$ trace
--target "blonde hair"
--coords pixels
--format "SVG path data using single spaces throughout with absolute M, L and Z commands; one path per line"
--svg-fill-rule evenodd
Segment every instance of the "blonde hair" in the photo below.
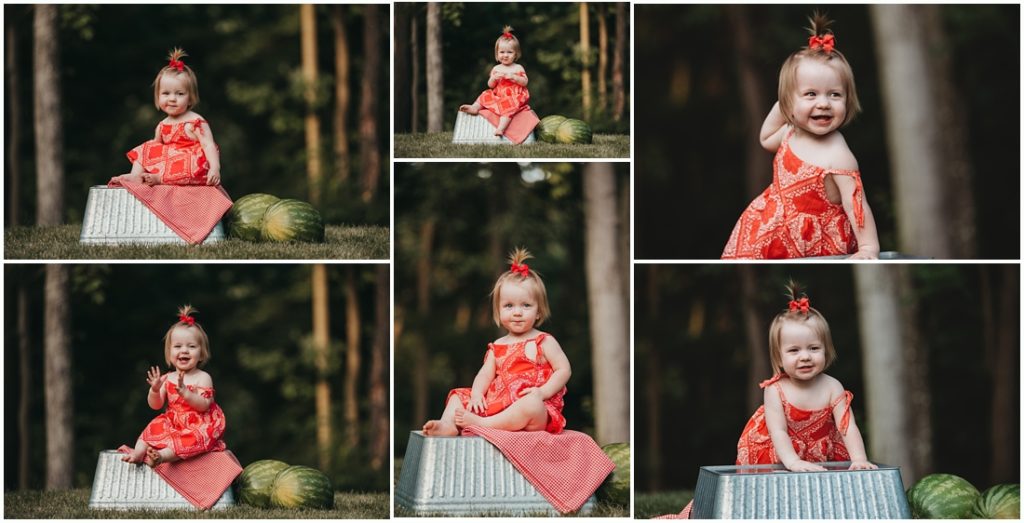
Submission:
M 189 98 L 189 104 L 188 109 L 195 107 L 199 102 L 198 84 L 196 76 L 192 69 L 186 64 L 182 63 L 183 67 L 180 72 L 176 67 L 170 66 L 171 62 L 179 61 L 188 55 L 183 49 L 175 47 L 168 55 L 169 62 L 158 73 L 153 83 L 154 95 L 154 104 L 159 111 L 160 109 L 159 99 L 160 91 L 160 80 L 165 75 L 173 76 L 178 79 L 184 81 Z
M 537 303 L 537 319 L 535 325 L 540 325 L 551 315 L 545 286 L 539 274 L 528 268 L 525 275 L 520 272 L 513 272 L 512 268 L 523 265 L 526 260 L 534 257 L 524 248 L 519 247 L 512 251 L 509 256 L 508 261 L 511 267 L 499 276 L 490 294 L 492 298 L 492 314 L 495 324 L 500 327 L 500 291 L 503 284 L 510 283 L 522 284 L 529 281 L 533 287 L 533 297 Z
M 837 354 L 831 336 L 827 321 L 817 309 L 810 307 L 808 302 L 807 312 L 789 307 L 775 316 L 769 330 L 769 341 L 770 357 L 774 374 L 783 373 L 782 357 L 781 334 L 782 327 L 785 322 L 793 322 L 802 324 L 811 329 L 823 343 L 825 356 L 825 370 L 836 360 Z M 786 286 L 787 294 L 791 302 L 796 302 L 798 294 L 802 299 L 807 297 L 805 292 L 801 292 L 798 285 L 791 280 Z
M 834 68 L 840 77 L 846 97 L 846 114 L 840 127 L 844 127 L 852 121 L 861 110 L 855 84 L 854 75 L 851 67 L 845 57 L 839 50 L 834 48 L 827 52 L 821 45 L 813 48 L 807 46 L 791 54 L 783 64 L 779 75 L 778 98 L 781 111 L 788 124 L 796 126 L 792 116 L 794 96 L 797 86 L 796 76 L 799 65 L 805 60 L 818 60 Z M 813 16 L 808 18 L 812 26 L 807 29 L 812 37 L 820 37 L 833 34 L 828 27 L 833 23 L 825 15 L 815 12 Z
M 513 28 L 507 25 L 503 29 L 503 34 L 499 36 L 495 43 L 494 52 L 495 60 L 499 62 L 498 56 L 499 48 L 502 43 L 506 43 L 510 44 L 512 49 L 515 53 L 513 61 L 516 62 L 521 58 L 521 51 L 520 44 L 516 36 L 512 34 Z
M 188 329 L 195 329 L 200 343 L 200 353 L 198 366 L 203 366 L 211 357 L 209 346 L 209 339 L 204 329 L 198 322 L 188 323 L 184 318 L 191 317 L 199 311 L 190 305 L 185 305 L 178 308 L 179 320 L 170 326 L 164 337 L 165 349 L 165 359 L 167 364 L 171 367 L 171 336 L 174 330 L 180 327 Z

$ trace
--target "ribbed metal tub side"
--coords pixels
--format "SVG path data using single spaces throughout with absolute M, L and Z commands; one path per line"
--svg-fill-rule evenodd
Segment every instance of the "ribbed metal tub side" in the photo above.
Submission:
M 452 143 L 459 144 L 490 144 L 494 145 L 511 144 L 511 141 L 503 136 L 494 136 L 496 128 L 485 118 L 478 115 L 471 115 L 460 110 L 457 114 Z M 531 133 L 522 144 L 528 144 L 536 142 L 535 133 Z
M 105 450 L 100 452 L 89 502 L 89 509 L 103 509 L 124 510 L 135 509 L 164 510 L 177 509 L 196 510 L 196 508 L 177 492 L 148 466 L 121 462 L 123 454 L 115 450 Z M 227 508 L 236 505 L 232 489 L 228 488 L 211 510 Z
M 183 244 L 187 243 L 125 189 L 120 187 L 112 188 L 98 185 L 90 187 L 80 237 L 80 243 L 85 244 L 109 245 L 130 244 Z M 223 240 L 226 236 L 222 223 L 218 223 L 203 242 L 205 244 Z

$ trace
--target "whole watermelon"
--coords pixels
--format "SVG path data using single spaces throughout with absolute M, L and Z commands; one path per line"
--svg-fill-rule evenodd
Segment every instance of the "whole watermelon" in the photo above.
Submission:
M 271 506 L 278 508 L 332 508 L 334 504 L 334 490 L 328 477 L 317 469 L 304 466 L 291 466 L 279 472 L 275 478 L 271 489 L 270 500 Z
M 233 237 L 250 241 L 260 241 L 264 214 L 268 207 L 279 201 L 278 197 L 269 194 L 255 193 L 244 196 L 234 202 L 227 215 L 228 229 L 228 234 Z
M 1020 484 L 1000 484 L 989 488 L 976 499 L 967 517 L 974 519 L 1020 519 Z
M 267 208 L 263 218 L 261 239 L 271 241 L 289 241 L 320 242 L 324 241 L 325 229 L 320 213 L 309 203 L 292 199 L 283 199 Z
M 598 489 L 599 498 L 624 507 L 628 507 L 630 500 L 630 447 L 628 443 L 612 443 L 602 447 L 603 452 L 615 463 L 615 468 Z
M 555 137 L 554 133 L 560 124 L 564 122 L 567 118 L 560 115 L 550 115 L 541 119 L 536 128 L 537 132 L 537 138 L 544 142 L 551 143 L 555 143 Z
M 569 144 L 587 144 L 592 143 L 592 131 L 588 123 L 581 120 L 575 119 L 567 119 L 558 125 L 554 132 L 554 138 L 558 143 Z
M 278 473 L 290 466 L 282 461 L 272 460 L 260 460 L 247 465 L 238 478 L 238 494 L 240 503 L 265 508 L 269 507 L 271 488 Z
M 979 491 L 965 479 L 951 474 L 931 474 L 918 481 L 907 493 L 913 517 L 919 519 L 962 519 L 966 517 L 975 501 L 980 495 Z

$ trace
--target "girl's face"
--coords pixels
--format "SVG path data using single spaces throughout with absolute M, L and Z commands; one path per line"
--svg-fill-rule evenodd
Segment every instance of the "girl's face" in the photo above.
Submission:
M 177 326 L 172 332 L 170 338 L 170 352 L 171 364 L 179 371 L 189 371 L 196 368 L 201 362 L 201 355 L 202 349 L 201 340 L 196 329 L 181 326 Z
M 782 325 L 780 331 L 780 348 L 783 370 L 791 379 L 802 380 L 811 380 L 824 371 L 826 362 L 825 345 L 823 341 L 813 328 L 805 322 L 785 321 Z
M 847 96 L 841 76 L 837 70 L 823 61 L 815 59 L 803 59 L 797 67 L 796 76 L 796 89 L 792 117 L 797 126 L 804 131 L 819 136 L 824 136 L 838 129 L 845 122 Z
M 506 282 L 502 286 L 499 292 L 499 317 L 502 327 L 513 335 L 521 335 L 531 332 L 538 318 L 538 304 L 535 298 L 532 285 L 525 282 L 520 283 Z
M 503 65 L 509 66 L 515 62 L 515 51 L 513 45 L 508 42 L 500 42 L 498 50 L 498 61 Z
M 188 111 L 191 105 L 191 102 L 186 83 L 182 77 L 165 74 L 160 77 L 158 103 L 161 111 L 172 117 L 181 115 Z

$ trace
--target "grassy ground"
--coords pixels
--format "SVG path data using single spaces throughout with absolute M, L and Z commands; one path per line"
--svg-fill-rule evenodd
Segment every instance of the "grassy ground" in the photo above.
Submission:
M 263 509 L 247 506 L 238 506 L 210 511 L 178 510 L 151 511 L 143 510 L 116 511 L 112 510 L 94 510 L 87 508 L 91 489 L 77 489 L 68 491 L 17 491 L 4 493 L 4 517 L 10 519 L 174 519 L 182 518 L 197 519 L 387 519 L 389 515 L 389 493 L 335 493 L 335 508 L 330 510 L 305 510 Z
M 628 158 L 630 154 L 630 141 L 628 135 L 594 134 L 593 144 L 552 144 L 539 142 L 526 145 L 451 144 L 453 132 L 440 132 L 442 133 L 394 134 L 394 158 Z
M 192 246 L 178 245 L 157 245 L 153 246 L 133 245 L 117 246 L 83 245 L 79 243 L 80 224 L 45 227 L 13 227 L 5 230 L 4 255 L 6 259 L 43 259 L 58 260 L 81 259 L 293 259 L 301 260 L 368 259 L 387 259 L 389 255 L 389 232 L 388 227 L 328 225 L 326 229 L 326 241 L 322 243 L 257 243 L 231 239 L 205 245 Z
M 634 498 L 635 506 L 635 512 L 634 517 L 637 519 L 649 519 L 657 516 L 669 514 L 678 514 L 693 497 L 693 491 L 685 490 L 683 491 L 670 491 L 644 494 L 636 493 Z

